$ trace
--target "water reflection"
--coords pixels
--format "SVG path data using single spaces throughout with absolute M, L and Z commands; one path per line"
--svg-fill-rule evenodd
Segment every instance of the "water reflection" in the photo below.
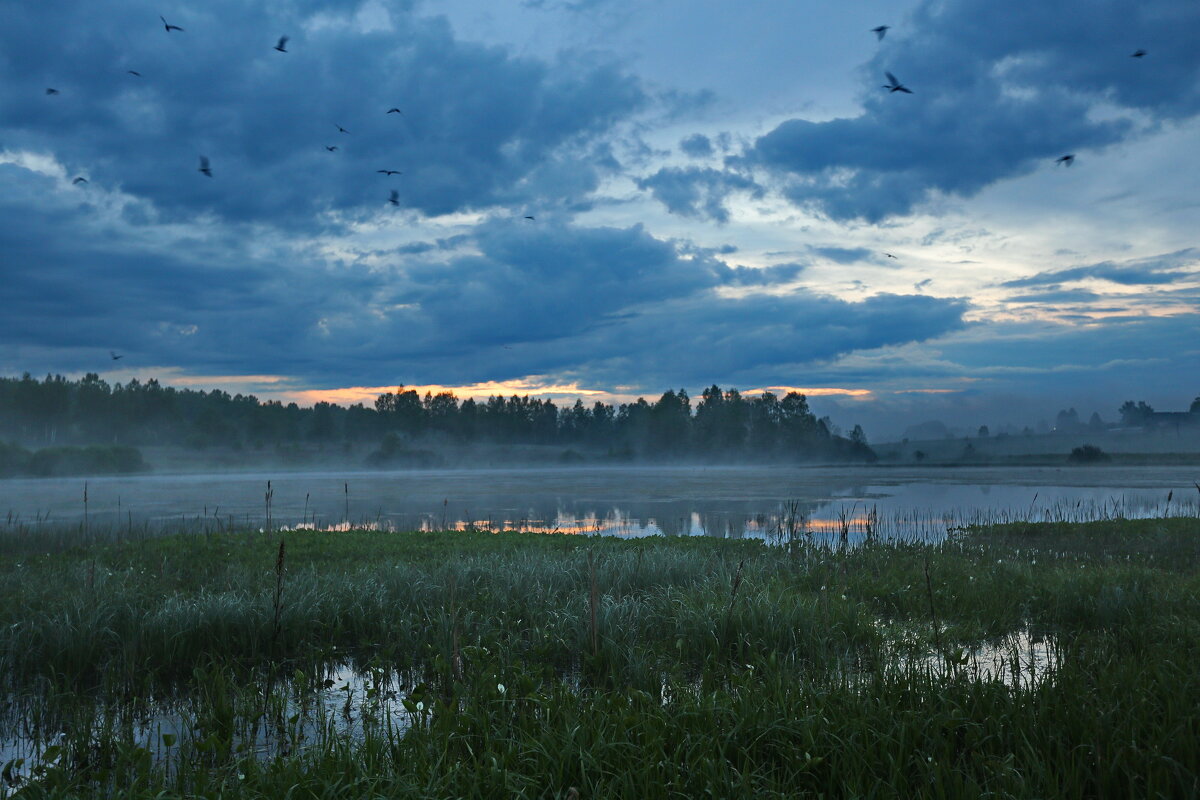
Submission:
M 802 516 L 813 535 L 854 539 L 875 532 L 888 535 L 927 535 L 954 525 L 1022 519 L 1070 519 L 1198 513 L 1190 468 L 1173 467 L 1099 468 L 1003 468 L 912 470 L 857 468 L 635 468 L 619 469 L 499 470 L 331 474 L 325 473 L 149 476 L 87 480 L 88 504 L 84 504 L 84 479 L 0 480 L 0 524 L 33 526 L 84 523 L 105 528 L 140 525 L 207 529 L 266 526 L 329 530 L 364 527 L 386 530 L 511 530 L 628 536 L 697 535 L 734 538 L 767 537 L 779 531 L 790 514 Z

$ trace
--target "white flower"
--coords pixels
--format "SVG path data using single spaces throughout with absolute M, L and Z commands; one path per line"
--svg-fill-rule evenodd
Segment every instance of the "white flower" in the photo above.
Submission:
M 425 706 L 423 702 L 424 701 L 418 701 L 416 705 L 416 708 L 418 712 L 422 712 L 424 710 Z
M 500 683 L 497 686 L 497 691 L 502 695 L 506 693 L 506 688 L 504 684 Z

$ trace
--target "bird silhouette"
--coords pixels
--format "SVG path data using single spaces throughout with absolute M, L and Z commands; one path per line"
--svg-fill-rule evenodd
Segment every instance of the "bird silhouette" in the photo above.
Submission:
M 1066 154 L 1056 159 L 1055 164 L 1063 164 L 1069 167 L 1072 165 L 1075 158 L 1074 154 Z
M 184 32 L 183 28 L 179 26 L 173 25 L 167 22 L 164 17 L 160 16 L 160 20 L 163 22 L 165 30 L 169 33 L 173 30 Z
M 49 87 L 45 89 L 45 93 L 47 96 L 56 95 L 60 94 L 59 90 Z
M 396 170 L 385 169 L 377 170 L 377 173 L 384 174 L 387 176 L 404 174 L 400 171 Z
M 527 215 L 523 217 L 525 218 L 523 219 L 531 220 L 535 220 L 535 217 L 533 216 Z
M 389 203 L 395 206 L 399 206 L 399 198 L 398 191 L 394 190 L 390 191 Z
M 887 25 L 881 25 L 871 29 L 871 32 L 875 33 L 877 37 L 877 40 L 882 40 L 885 36 L 887 32 L 891 27 Z
M 386 112 L 388 114 L 394 113 L 398 113 L 402 115 L 403 116 L 404 114 L 399 108 L 393 107 Z
M 889 258 L 895 259 L 898 258 L 894 255 L 890 253 L 885 252 L 884 255 Z
M 110 356 L 113 361 L 119 360 L 123 358 L 123 355 L 119 355 L 112 351 L 110 351 Z
M 209 177 L 213 177 L 209 160 L 206 156 L 201 155 L 199 158 L 200 164 L 198 171 Z
M 1143 49 L 1139 48 L 1133 53 L 1131 55 L 1132 58 L 1140 58 L 1144 57 L 1147 53 L 1147 51 Z
M 73 185 L 85 184 L 89 182 L 86 178 L 79 176 L 81 177 L 77 177 L 72 181 Z
M 290 37 L 286 36 L 281 36 L 278 42 L 274 49 L 280 52 L 284 53 L 288 52 L 286 49 L 286 44 L 289 40 Z
M 334 123 L 336 128 L 337 128 L 340 133 L 347 134 L 350 132 L 341 126 L 336 123 Z
M 133 70 L 127 70 L 127 74 L 138 77 L 142 77 L 141 73 L 137 71 Z
M 891 73 L 885 71 L 885 74 L 890 82 L 881 88 L 889 89 L 890 93 L 900 92 L 912 94 L 912 91 L 900 83 L 896 77 Z
M 330 152 L 334 152 L 338 150 L 338 146 L 325 146 L 325 149 Z

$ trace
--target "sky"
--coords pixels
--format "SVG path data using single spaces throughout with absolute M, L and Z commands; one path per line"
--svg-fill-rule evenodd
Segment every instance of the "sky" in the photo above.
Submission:
M 529 393 L 561 400 L 655 398 L 668 388 L 803 391 L 838 423 L 884 439 L 928 418 L 971 427 L 1031 424 L 1069 406 L 1110 419 L 1126 398 L 1181 411 L 1200 393 L 1200 150 L 1200 5 L 1190 0 L 1066 2 L 756 0 L 753 4 L 711 0 L 156 0 L 7 0 L 0 20 L 0 375 L 97 372 L 110 381 L 135 378 L 297 400 L 365 401 L 398 384 L 466 394 Z M 911 92 L 888 91 L 889 72 Z

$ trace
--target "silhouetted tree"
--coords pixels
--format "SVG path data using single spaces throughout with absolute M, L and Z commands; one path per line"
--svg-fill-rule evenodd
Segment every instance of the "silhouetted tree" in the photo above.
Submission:
M 1122 404 L 1119 410 L 1121 418 L 1122 424 L 1128 426 L 1141 426 L 1147 423 L 1154 412 L 1153 408 L 1143 401 L 1138 401 L 1135 405 L 1134 401 L 1129 400 Z
M 690 399 L 685 389 L 680 389 L 678 393 L 670 390 L 664 393 L 651 409 L 649 417 L 648 441 L 652 454 L 677 455 L 688 450 L 690 429 L 692 421 Z
M 853 444 L 860 445 L 867 445 L 867 439 L 861 425 L 856 424 L 852 430 L 849 439 Z

